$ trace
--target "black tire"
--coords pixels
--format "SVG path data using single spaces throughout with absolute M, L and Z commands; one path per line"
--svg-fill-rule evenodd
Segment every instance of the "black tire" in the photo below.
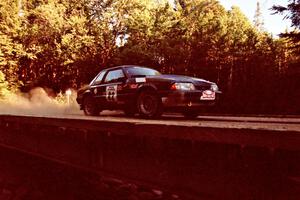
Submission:
M 162 110 L 162 104 L 161 100 L 158 96 L 154 91 L 145 90 L 140 93 L 137 100 L 137 109 L 141 117 L 148 118 L 157 118 L 161 116 L 163 111 Z
M 100 110 L 96 104 L 96 103 L 92 96 L 86 96 L 83 101 L 83 110 L 85 115 L 90 116 L 98 116 L 100 114 Z
M 194 110 L 188 110 L 186 112 L 185 110 L 182 114 L 186 117 L 184 118 L 193 119 L 194 119 L 198 117 L 199 116 L 199 112 Z

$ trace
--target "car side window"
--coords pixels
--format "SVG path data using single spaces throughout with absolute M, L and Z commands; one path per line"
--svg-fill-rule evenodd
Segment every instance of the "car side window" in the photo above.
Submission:
M 107 71 L 104 71 L 100 72 L 100 73 L 95 80 L 94 79 L 93 85 L 98 84 L 100 84 L 101 83 L 104 76 L 106 72 Z
M 109 71 L 106 76 L 104 82 L 107 83 L 113 83 L 122 81 L 124 78 L 125 77 L 123 72 L 122 69 L 118 69 L 118 70 Z

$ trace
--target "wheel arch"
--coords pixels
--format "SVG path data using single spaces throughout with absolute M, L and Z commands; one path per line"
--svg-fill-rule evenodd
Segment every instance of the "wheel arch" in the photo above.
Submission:
M 139 94 L 144 91 L 150 91 L 157 92 L 157 87 L 155 85 L 151 84 L 145 84 L 141 85 L 138 89 L 137 94 Z
M 98 116 L 102 110 L 99 107 L 99 106 L 95 100 L 95 99 L 92 94 L 93 93 L 86 91 L 82 96 L 82 100 L 81 109 L 84 111 L 85 115 L 92 116 Z
M 84 93 L 80 94 L 80 100 L 79 103 L 81 111 L 83 108 L 84 99 L 88 96 L 90 95 L 91 96 L 92 95 L 90 90 L 86 90 Z
M 89 90 L 85 91 L 82 95 L 82 99 L 83 99 L 90 95 L 92 96 L 91 90 Z
M 158 88 L 151 84 L 146 84 L 148 85 L 143 85 L 143 86 L 139 88 L 137 95 L 137 109 L 139 113 L 140 116 L 147 118 L 156 118 L 161 116 L 163 112 L 161 99 L 158 93 Z M 140 103 L 139 99 L 142 95 L 143 97 L 143 92 L 148 93 L 152 93 L 152 96 L 154 96 L 156 100 L 157 104 L 155 111 L 151 113 L 152 112 L 148 113 L 146 112 L 141 110 L 144 110 L 140 107 Z

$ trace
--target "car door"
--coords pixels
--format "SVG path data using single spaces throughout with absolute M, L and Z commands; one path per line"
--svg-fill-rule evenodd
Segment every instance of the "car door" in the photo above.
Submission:
M 105 95 L 102 96 L 102 100 L 106 102 L 108 106 L 109 105 L 112 106 L 122 103 L 119 98 L 120 96 L 119 92 L 125 83 L 126 78 L 124 73 L 122 69 L 121 68 L 117 69 L 109 70 L 105 76 L 103 82 L 102 80 L 101 89 L 101 93 Z

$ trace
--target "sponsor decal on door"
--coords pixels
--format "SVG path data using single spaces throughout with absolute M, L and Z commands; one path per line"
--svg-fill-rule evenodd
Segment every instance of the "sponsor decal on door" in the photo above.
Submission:
M 116 85 L 112 85 L 114 86 L 107 86 L 106 89 L 106 97 L 107 101 L 117 101 L 117 90 L 118 86 Z

